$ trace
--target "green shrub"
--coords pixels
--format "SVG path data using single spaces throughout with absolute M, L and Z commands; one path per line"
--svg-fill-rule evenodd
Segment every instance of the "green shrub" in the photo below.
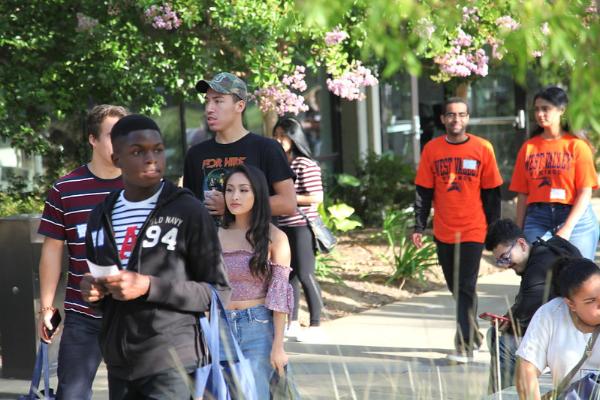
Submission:
M 8 188 L 0 192 L 0 217 L 3 217 L 22 214 L 34 214 L 42 212 L 44 204 L 43 194 L 39 189 L 35 189 L 32 191 L 26 191 L 27 186 L 23 178 L 10 178 Z
M 423 236 L 423 247 L 419 249 L 413 244 L 409 236 L 412 232 L 412 220 L 414 216 L 411 208 L 399 211 L 392 211 L 386 214 L 384 219 L 382 231 L 380 235 L 384 236 L 393 255 L 385 257 L 394 264 L 395 272 L 387 280 L 388 284 L 400 282 L 400 288 L 402 288 L 407 279 L 416 277 L 422 280 L 424 279 L 424 272 L 430 267 L 437 264 L 435 243 L 428 237 Z
M 334 250 L 328 254 L 316 254 L 315 275 L 320 278 L 329 278 L 333 279 L 336 283 L 343 283 L 341 276 L 335 271 L 337 271 L 342 269 L 339 263 L 337 256 L 336 250 Z
M 336 232 L 347 232 L 362 226 L 362 223 L 352 218 L 354 213 L 354 209 L 346 204 L 342 203 L 325 206 L 324 203 L 320 203 L 318 210 L 321 218 L 326 226 L 335 233 Z
M 356 176 L 344 174 L 335 176 L 330 185 L 329 194 L 334 203 L 345 203 L 354 209 L 359 219 L 367 226 L 381 226 L 384 217 L 388 212 L 405 208 L 414 201 L 414 180 L 415 172 L 413 167 L 398 156 L 392 153 L 385 153 L 381 155 L 370 153 L 358 164 Z

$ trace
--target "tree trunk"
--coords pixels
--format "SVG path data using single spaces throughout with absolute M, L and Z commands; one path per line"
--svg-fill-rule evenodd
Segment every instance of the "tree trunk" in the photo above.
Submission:
M 275 125 L 278 119 L 278 117 L 277 113 L 273 110 L 269 110 L 268 112 L 264 113 L 262 113 L 263 127 L 263 132 L 264 136 L 270 137 L 274 136 L 272 134 L 273 128 Z
M 463 82 L 459 84 L 458 85 L 456 89 L 455 96 L 462 98 L 465 100 L 468 100 L 468 94 L 470 83 L 468 82 Z

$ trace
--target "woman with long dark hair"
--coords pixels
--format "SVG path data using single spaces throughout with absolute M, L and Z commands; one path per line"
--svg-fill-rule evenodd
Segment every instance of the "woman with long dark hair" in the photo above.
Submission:
M 234 337 L 238 342 L 243 353 L 251 362 L 259 399 L 269 399 L 269 381 L 274 371 L 282 375 L 288 358 L 284 350 L 283 339 L 285 321 L 293 306 L 292 290 L 289 284 L 290 262 L 290 251 L 286 235 L 272 224 L 267 181 L 261 171 L 251 166 L 241 165 L 232 169 L 224 181 L 225 212 L 219 234 L 225 264 L 232 291 L 226 313 L 231 323 Z M 221 360 L 231 360 L 229 349 L 226 345 L 221 348 Z
M 315 277 L 315 256 L 312 233 L 308 225 L 308 220 L 313 220 L 318 216 L 317 205 L 323 201 L 323 191 L 321 173 L 321 169 L 312 157 L 306 136 L 300 123 L 292 118 L 286 118 L 277 122 L 273 131 L 274 138 L 281 144 L 288 158 L 291 168 L 296 175 L 295 185 L 298 207 L 294 215 L 280 217 L 279 226 L 286 234 L 289 240 L 292 258 L 291 263 L 292 270 L 291 277 L 291 283 L 294 290 L 295 307 L 292 314 L 287 336 L 294 337 L 300 341 L 309 341 L 319 335 L 320 318 L 322 306 L 321 291 Z M 308 331 L 300 332 L 298 318 L 300 290 L 301 284 L 306 297 L 310 316 L 310 325 Z
M 517 202 L 516 222 L 523 230 L 528 241 L 532 243 L 539 238 L 547 239 L 552 235 L 558 235 L 570 241 L 578 248 L 584 257 L 593 260 L 599 236 L 598 222 L 590 203 L 592 191 L 598 187 L 598 180 L 595 168 L 592 149 L 588 142 L 570 132 L 567 124 L 563 123 L 568 97 L 563 89 L 554 86 L 545 88 L 536 94 L 534 98 L 535 117 L 538 125 L 531 138 L 523 144 L 518 154 L 509 189 L 518 193 Z
M 600 325 L 600 268 L 590 260 L 583 258 L 564 258 L 557 261 L 553 267 L 552 283 L 559 296 L 540 307 L 534 315 L 516 354 L 519 358 L 516 375 L 516 381 L 520 399 L 540 399 L 540 393 L 538 377 L 546 367 L 550 368 L 554 388 L 575 367 L 582 357 L 592 334 Z M 592 348 L 591 353 L 571 382 L 579 379 L 589 372 L 600 370 L 600 340 Z

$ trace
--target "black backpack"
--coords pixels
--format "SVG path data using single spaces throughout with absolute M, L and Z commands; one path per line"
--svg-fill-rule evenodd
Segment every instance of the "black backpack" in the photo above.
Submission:
M 549 249 L 553 252 L 558 256 L 569 257 L 582 257 L 580 251 L 572 243 L 565 239 L 559 236 L 554 236 L 548 240 L 538 239 L 532 246 L 543 246 Z

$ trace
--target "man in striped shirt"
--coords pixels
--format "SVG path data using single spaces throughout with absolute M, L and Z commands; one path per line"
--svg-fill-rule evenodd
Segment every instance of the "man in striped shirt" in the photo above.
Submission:
M 108 105 L 100 105 L 93 108 L 87 116 L 88 139 L 92 149 L 92 160 L 87 164 L 79 167 L 57 180 L 49 190 L 38 232 L 45 236 L 39 268 L 40 274 L 40 302 L 39 335 L 43 341 L 52 342 L 46 331 L 53 328 L 50 320 L 54 309 L 53 304 L 58 283 L 60 279 L 63 244 L 66 240 L 69 257 L 69 264 L 64 306 L 65 320 L 58 358 L 58 380 L 57 399 L 90 399 L 92 384 L 102 356 L 100 350 L 98 336 L 101 326 L 101 315 L 89 307 L 82 297 L 79 286 L 81 277 L 89 271 L 86 261 L 85 244 L 85 236 L 89 212 L 112 191 L 122 188 L 121 172 L 111 161 L 112 148 L 110 134 L 112 127 L 119 119 L 128 114 L 123 107 Z

